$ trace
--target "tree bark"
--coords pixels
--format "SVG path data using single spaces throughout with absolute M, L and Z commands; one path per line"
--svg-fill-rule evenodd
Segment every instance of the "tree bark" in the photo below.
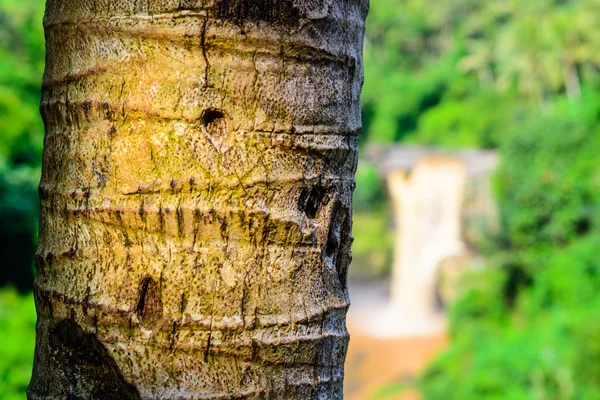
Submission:
M 361 128 L 359 95 L 362 83 L 362 40 L 368 0 L 48 0 L 44 23 L 47 37 L 47 60 L 41 109 L 46 128 L 43 174 L 40 186 L 41 215 L 35 294 L 38 317 L 34 372 L 28 391 L 28 399 L 342 399 L 343 366 L 348 340 L 344 317 L 349 304 L 345 275 L 351 258 L 351 201 Z

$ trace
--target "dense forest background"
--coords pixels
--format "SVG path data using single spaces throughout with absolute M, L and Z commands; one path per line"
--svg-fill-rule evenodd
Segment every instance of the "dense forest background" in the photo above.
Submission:
M 399 142 L 454 147 L 494 148 L 500 151 L 501 164 L 493 182 L 500 212 L 500 232 L 483 240 L 480 248 L 487 256 L 487 267 L 470 272 L 461 283 L 462 296 L 451 308 L 451 345 L 428 369 L 417 384 L 425 399 L 534 399 L 539 400 L 600 399 L 600 130 L 600 0 L 372 0 L 365 45 L 364 128 L 361 146 Z M 0 287 L 0 376 L 0 399 L 22 399 L 31 371 L 35 317 L 30 293 L 37 225 L 37 189 L 44 129 L 38 111 L 44 56 L 42 20 L 44 0 L 0 0 Z M 361 162 L 357 175 L 354 262 L 352 273 L 355 278 L 385 276 L 390 260 L 392 242 L 384 185 L 373 166 Z

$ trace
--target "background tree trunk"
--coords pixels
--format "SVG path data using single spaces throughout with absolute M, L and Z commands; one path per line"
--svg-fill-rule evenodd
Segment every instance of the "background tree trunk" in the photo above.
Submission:
M 45 21 L 48 53 L 41 110 L 46 127 L 43 175 L 40 190 L 42 212 L 35 293 L 38 316 L 35 367 L 28 393 L 29 399 L 117 399 L 342 398 L 343 362 L 349 338 L 344 324 L 348 301 L 346 274 L 351 255 L 351 206 L 358 136 L 361 130 L 359 97 L 362 81 L 362 40 L 368 0 L 79 0 L 48 0 Z

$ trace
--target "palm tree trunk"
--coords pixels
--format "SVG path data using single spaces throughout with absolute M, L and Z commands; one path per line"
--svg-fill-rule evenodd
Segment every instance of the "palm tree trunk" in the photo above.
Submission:
M 344 317 L 349 304 L 345 274 L 351 257 L 351 201 L 361 125 L 359 97 L 362 81 L 362 36 L 368 1 L 259 0 L 250 2 L 239 0 L 94 0 L 88 1 L 48 0 L 45 21 L 48 53 L 41 109 L 46 128 L 43 174 L 40 186 L 41 216 L 35 294 L 38 318 L 34 374 L 28 390 L 28 399 L 284 399 L 342 398 L 343 366 L 348 340 Z

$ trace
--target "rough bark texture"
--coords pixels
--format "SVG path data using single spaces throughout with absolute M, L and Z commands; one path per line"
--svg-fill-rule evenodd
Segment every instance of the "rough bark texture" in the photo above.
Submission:
M 35 295 L 39 319 L 34 371 L 28 394 L 29 399 L 331 399 L 342 398 L 343 365 L 348 339 L 344 319 L 349 302 L 345 277 L 351 254 L 351 204 L 358 137 L 361 130 L 359 97 L 362 81 L 361 46 L 368 0 L 48 0 L 45 22 L 48 54 L 41 109 L 46 126 L 43 175 L 40 190 L 42 212 Z

